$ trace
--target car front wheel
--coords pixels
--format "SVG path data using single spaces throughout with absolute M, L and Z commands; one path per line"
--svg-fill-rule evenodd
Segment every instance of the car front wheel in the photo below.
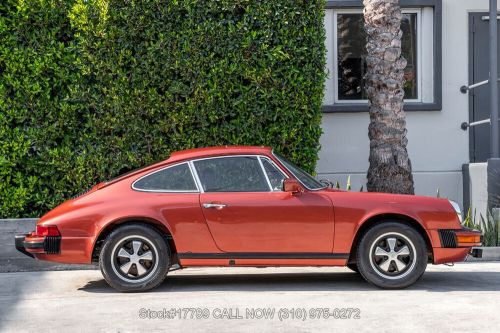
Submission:
M 359 272 L 368 282 L 378 287 L 386 289 L 399 289 L 408 287 L 417 281 L 425 271 L 428 259 L 426 243 L 420 233 L 410 226 L 401 223 L 391 222 L 381 223 L 369 229 L 364 235 L 359 243 L 357 255 Z
M 356 263 L 350 263 L 346 265 L 348 266 L 347 267 L 351 270 L 356 273 L 359 273 L 359 271 L 358 267 Z
M 170 257 L 170 253 L 167 244 L 163 238 L 156 230 L 145 224 L 130 224 L 118 228 L 111 233 L 106 239 L 100 254 L 99 264 L 102 274 L 109 285 L 119 291 L 124 292 L 128 292 L 143 291 L 151 289 L 162 283 L 168 272 Z

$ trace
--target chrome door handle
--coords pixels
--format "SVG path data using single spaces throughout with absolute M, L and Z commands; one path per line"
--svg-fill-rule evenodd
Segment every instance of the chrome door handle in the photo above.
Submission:
M 208 209 L 209 208 L 221 209 L 226 207 L 227 206 L 226 204 L 218 203 L 205 203 L 204 202 L 203 207 Z

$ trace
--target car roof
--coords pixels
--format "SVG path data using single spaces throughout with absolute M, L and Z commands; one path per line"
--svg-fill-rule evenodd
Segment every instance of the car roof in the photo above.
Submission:
M 272 148 L 263 146 L 219 146 L 217 147 L 208 147 L 191 149 L 173 152 L 170 156 L 168 160 L 164 161 L 169 163 L 179 161 L 206 157 L 224 155 L 247 154 L 253 155 L 256 154 L 262 154 L 266 155 L 272 152 Z
M 181 161 L 207 157 L 229 155 L 259 155 L 257 154 L 267 155 L 272 152 L 272 148 L 263 146 L 218 146 L 216 147 L 208 147 L 191 149 L 173 152 L 169 157 L 169 158 L 148 166 L 140 168 L 119 176 L 111 180 L 105 182 L 106 185 L 109 185 L 143 172 L 152 170 L 162 166 Z

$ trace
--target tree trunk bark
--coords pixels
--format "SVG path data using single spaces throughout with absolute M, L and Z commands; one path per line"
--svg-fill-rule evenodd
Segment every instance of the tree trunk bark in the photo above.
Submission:
M 368 191 L 393 193 L 414 194 L 414 189 L 411 164 L 406 147 L 407 146 L 405 114 L 403 110 L 404 88 L 404 70 L 407 61 L 401 56 L 401 46 L 402 32 L 400 28 L 402 16 L 398 0 L 364 0 L 364 10 L 365 28 L 367 35 L 367 58 L 366 89 L 368 100 L 370 119 L 369 131 L 370 147 L 369 168 L 367 176 L 368 180 L 367 185 Z

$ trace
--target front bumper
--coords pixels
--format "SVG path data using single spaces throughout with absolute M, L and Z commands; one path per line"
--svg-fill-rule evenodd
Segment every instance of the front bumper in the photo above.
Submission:
M 441 243 L 441 247 L 446 248 L 469 248 L 481 246 L 483 238 L 482 232 L 472 229 L 463 227 L 462 229 L 439 229 L 439 236 Z
M 15 235 L 15 246 L 18 251 L 30 257 L 34 258 L 36 254 L 59 254 L 60 250 L 61 236 L 38 236 L 33 233 L 25 234 Z
M 483 249 L 479 248 L 472 248 L 470 252 L 470 255 L 475 258 L 482 258 L 483 253 Z
M 467 228 L 463 228 L 459 229 L 443 229 L 433 230 L 433 238 L 437 246 L 433 247 L 433 264 L 440 264 L 454 262 L 463 262 L 469 255 L 478 258 L 482 258 L 482 250 L 479 248 L 482 243 L 482 233 L 479 231 Z

